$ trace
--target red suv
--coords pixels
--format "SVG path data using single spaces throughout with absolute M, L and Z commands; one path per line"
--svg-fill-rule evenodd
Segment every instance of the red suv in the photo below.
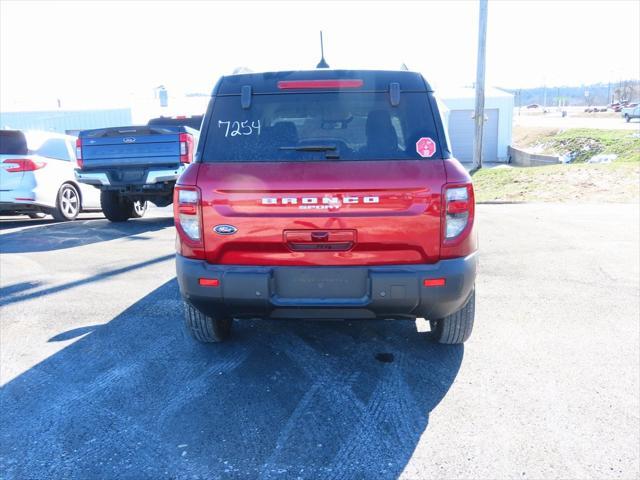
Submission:
M 202 126 L 195 162 L 181 175 L 173 195 L 177 241 L 177 275 L 185 306 L 185 322 L 196 340 L 215 343 L 229 337 L 233 319 L 262 317 L 300 319 L 428 318 L 435 339 L 442 343 L 463 343 L 471 333 L 474 316 L 477 237 L 474 228 L 474 193 L 469 174 L 451 155 L 438 107 L 430 86 L 419 73 L 405 71 L 316 70 L 231 75 L 221 78 L 215 87 Z

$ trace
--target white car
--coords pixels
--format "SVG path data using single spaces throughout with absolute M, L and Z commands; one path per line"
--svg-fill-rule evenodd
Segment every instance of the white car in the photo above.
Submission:
M 74 220 L 81 211 L 100 210 L 100 191 L 94 187 L 80 184 L 75 180 L 74 171 L 76 164 L 75 151 L 76 137 L 47 132 L 25 132 L 14 130 L 0 130 L 0 215 L 27 215 L 35 219 L 49 213 L 58 221 Z

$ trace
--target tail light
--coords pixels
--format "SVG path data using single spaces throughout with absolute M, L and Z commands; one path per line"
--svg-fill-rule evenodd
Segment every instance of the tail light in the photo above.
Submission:
M 363 79 L 324 79 L 322 80 L 305 80 L 283 81 L 278 81 L 278 89 L 317 89 L 340 88 L 358 88 L 363 86 Z
M 473 232 L 475 204 L 473 187 L 471 183 L 466 184 L 450 184 L 444 186 L 442 202 L 443 207 L 442 220 L 442 233 L 441 258 L 454 258 L 468 255 L 477 249 L 477 238 Z
M 34 171 L 42 168 L 46 166 L 46 162 L 42 161 L 37 161 L 32 159 L 26 158 L 18 158 L 14 159 L 6 159 L 2 162 L 5 164 L 12 164 L 16 166 L 6 168 L 6 172 L 19 172 Z
M 180 155 L 180 162 L 186 164 L 193 162 L 194 144 L 193 135 L 186 133 L 182 133 L 179 135 Z
M 445 188 L 445 241 L 455 239 L 461 235 L 465 230 L 469 223 L 472 212 L 473 191 L 470 184 L 463 186 L 449 186 Z
M 83 166 L 82 149 L 82 141 L 79 137 L 76 140 L 76 157 L 77 165 L 81 170 Z
M 176 249 L 178 253 L 188 258 L 193 258 L 204 259 L 202 223 L 201 200 L 200 190 L 196 187 L 190 186 L 181 186 L 177 185 L 174 190 L 174 216 L 177 233 L 176 242 Z

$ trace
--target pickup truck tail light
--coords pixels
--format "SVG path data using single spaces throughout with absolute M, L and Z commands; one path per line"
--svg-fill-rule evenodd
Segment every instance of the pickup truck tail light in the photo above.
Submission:
M 32 159 L 26 158 L 14 158 L 10 159 L 5 159 L 2 164 L 15 165 L 10 167 L 5 167 L 5 172 L 21 172 L 34 171 L 42 168 L 46 166 L 46 162 L 42 161 L 36 161 Z
M 193 160 L 194 146 L 194 140 L 192 135 L 187 133 L 182 133 L 179 135 L 180 155 L 180 162 L 186 164 L 190 164 Z
M 477 241 L 474 231 L 475 204 L 473 187 L 471 183 L 463 184 L 448 184 L 444 186 L 442 193 L 442 233 L 441 258 L 453 258 L 466 256 L 477 249 Z
M 83 165 L 82 150 L 82 141 L 79 137 L 76 140 L 76 159 L 78 168 L 82 169 Z

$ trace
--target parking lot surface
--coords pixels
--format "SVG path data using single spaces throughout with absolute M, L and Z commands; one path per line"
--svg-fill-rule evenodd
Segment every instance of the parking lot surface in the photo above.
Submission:
M 114 225 L 95 215 L 70 223 L 8 219 L 0 221 L 1 234 L 0 445 L 2 478 L 259 478 L 368 479 L 407 478 L 635 478 L 639 477 L 640 419 L 638 206 L 634 205 L 525 205 L 479 205 L 481 258 L 475 332 L 464 347 L 432 344 L 425 321 L 302 322 L 253 320 L 235 323 L 233 340 L 221 345 L 201 345 L 192 340 L 182 325 L 182 311 L 173 263 L 174 233 L 169 209 L 156 210 L 147 218 Z

